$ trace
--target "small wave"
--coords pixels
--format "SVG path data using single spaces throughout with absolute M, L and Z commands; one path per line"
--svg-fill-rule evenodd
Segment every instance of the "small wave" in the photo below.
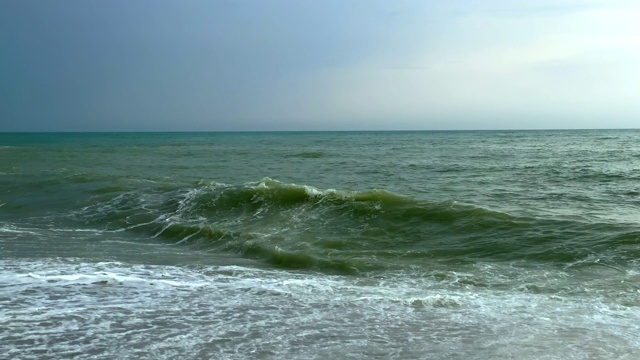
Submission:
M 11 225 L 6 225 L 2 227 L 0 227 L 0 233 L 6 233 L 21 234 L 38 235 L 38 233 L 31 230 L 36 230 L 34 229 L 27 229 L 19 228 L 15 226 Z M 0 202 L 0 207 L 5 204 L 1 203 Z
M 149 273 L 147 277 L 128 275 L 103 271 L 89 273 L 61 274 L 40 274 L 31 272 L 22 276 L 33 279 L 38 282 L 56 286 L 75 285 L 114 285 L 136 287 L 145 286 L 159 288 L 201 287 L 207 285 L 204 282 L 196 283 L 172 280 L 167 278 L 161 274 L 155 274 Z
M 0 272 L 0 279 L 5 283 L 15 287 L 49 287 L 92 286 L 113 286 L 126 287 L 141 290 L 145 288 L 158 290 L 165 289 L 196 289 L 210 284 L 203 279 L 176 276 L 175 274 L 185 274 L 181 269 L 167 266 L 162 267 L 152 266 L 132 266 L 117 262 L 84 263 L 76 259 L 69 258 L 62 261 L 58 259 L 42 259 L 36 262 L 26 260 L 9 262 L 5 261 L 3 271 Z M 29 268 L 29 272 L 24 271 Z
M 317 159 L 326 157 L 328 155 L 324 152 L 318 151 L 305 151 L 307 152 L 302 152 L 288 155 L 288 157 L 296 158 L 311 159 Z
M 438 295 L 426 297 L 420 298 L 412 298 L 404 300 L 403 302 L 408 305 L 412 307 L 417 309 L 426 308 L 457 308 L 462 306 L 463 304 L 459 297 L 448 296 Z

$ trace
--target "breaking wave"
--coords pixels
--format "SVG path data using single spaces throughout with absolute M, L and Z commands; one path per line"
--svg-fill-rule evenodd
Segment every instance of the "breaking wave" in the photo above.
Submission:
M 640 256 L 640 232 L 613 224 L 587 224 L 576 221 L 541 219 L 515 216 L 453 201 L 435 202 L 415 199 L 379 189 L 364 192 L 317 188 L 306 185 L 290 184 L 264 177 L 261 181 L 237 185 L 199 182 L 188 188 L 161 189 L 147 192 L 132 191 L 118 192 L 116 188 L 98 193 L 91 204 L 74 213 L 77 220 L 112 231 L 126 232 L 212 251 L 221 251 L 262 260 L 276 267 L 294 269 L 311 269 L 336 273 L 356 274 L 365 271 L 421 266 L 439 262 L 467 263 L 480 260 L 497 261 L 527 260 L 564 266 L 597 254 L 613 267 Z

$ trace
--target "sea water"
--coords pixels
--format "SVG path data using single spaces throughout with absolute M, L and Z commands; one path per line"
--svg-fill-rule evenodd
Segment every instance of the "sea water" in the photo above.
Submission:
M 0 354 L 6 358 L 291 359 L 410 359 L 640 359 L 640 130 L 583 130 L 571 131 L 212 133 L 110 133 L 0 134 Z

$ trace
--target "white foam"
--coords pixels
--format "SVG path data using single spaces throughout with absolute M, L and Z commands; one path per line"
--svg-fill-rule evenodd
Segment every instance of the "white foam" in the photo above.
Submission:
M 303 187 L 306 194 L 311 197 L 319 197 L 325 195 L 325 192 L 322 191 L 314 187 L 305 185 Z
M 6 224 L 2 227 L 0 227 L 0 232 L 17 234 L 21 234 L 38 235 L 38 233 L 34 231 L 30 231 L 33 229 L 30 229 L 18 228 L 12 225 Z
M 104 357 L 193 358 L 237 358 L 264 357 L 268 358 L 351 357 L 418 358 L 430 353 L 442 358 L 474 359 L 485 358 L 564 358 L 568 348 L 576 358 L 615 358 L 640 352 L 640 309 L 588 294 L 534 293 L 507 285 L 516 274 L 492 265 L 476 268 L 477 273 L 504 272 L 495 282 L 503 282 L 505 290 L 477 285 L 487 281 L 480 278 L 470 281 L 475 272 L 465 271 L 437 274 L 387 274 L 383 277 L 352 277 L 229 266 L 188 267 L 137 265 L 116 262 L 88 263 L 74 259 L 0 260 L 0 328 L 7 329 L 0 348 L 8 356 L 16 358 L 32 357 L 38 349 L 47 349 L 52 357 L 67 357 L 73 350 Z M 520 272 L 522 279 L 551 279 L 559 282 L 563 277 L 549 271 L 539 274 Z

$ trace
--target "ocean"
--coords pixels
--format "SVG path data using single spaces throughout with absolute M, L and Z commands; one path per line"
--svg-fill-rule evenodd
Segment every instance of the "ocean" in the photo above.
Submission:
M 640 359 L 640 130 L 567 130 L 555 131 L 309 132 L 215 133 L 0 133 L 0 355 L 6 359 L 602 359 Z

